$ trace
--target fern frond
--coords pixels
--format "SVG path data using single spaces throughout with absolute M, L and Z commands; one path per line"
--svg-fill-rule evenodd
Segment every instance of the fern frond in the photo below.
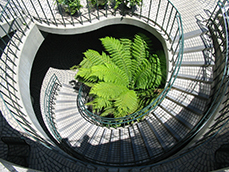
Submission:
M 135 89 L 147 89 L 152 85 L 150 84 L 154 78 L 154 76 L 151 69 L 152 69 L 152 66 L 147 59 L 144 59 L 141 64 L 139 64 L 135 71 L 135 73 L 133 73 L 133 80 L 135 85 Z
M 155 54 L 151 56 L 153 57 L 151 59 L 152 63 L 152 72 L 154 76 L 155 76 L 153 81 L 152 84 L 153 85 L 155 86 L 153 87 L 157 87 L 161 85 L 162 80 L 162 76 L 161 65 L 160 60 L 156 54 Z
M 88 49 L 90 50 L 88 50 L 85 52 L 84 53 L 85 57 L 81 63 L 80 64 L 81 68 L 88 68 L 95 65 L 98 65 L 106 63 L 112 63 L 112 62 L 109 56 L 105 55 L 107 54 L 103 52 L 102 55 L 98 54 L 100 53 L 94 50 Z
M 166 65 L 166 59 L 165 54 L 163 50 L 160 50 L 156 51 L 156 53 L 160 60 L 161 70 L 163 81 L 166 81 L 167 74 L 166 67 L 167 63 Z
M 111 60 L 122 70 L 126 73 L 129 79 L 130 82 L 131 78 L 131 56 L 129 51 L 126 51 L 125 46 L 117 39 L 110 37 L 107 37 L 99 39 L 101 40 L 103 45 L 106 50 L 110 55 L 112 57 Z
M 85 82 L 83 81 L 88 82 L 94 82 L 98 81 L 98 77 L 91 75 L 92 71 L 92 69 L 90 68 L 80 68 L 75 76 L 75 77 L 76 80 L 80 80 L 82 83 L 82 81 Z
M 126 73 L 116 66 L 117 65 L 105 63 L 104 65 L 93 66 L 91 69 L 91 75 L 89 76 L 95 76 L 99 78 L 101 82 L 102 81 L 116 83 L 116 84 L 124 86 L 128 86 L 129 82 L 128 79 L 128 75 L 127 77 Z
M 124 46 L 125 51 L 129 51 L 130 52 L 132 44 L 132 41 L 130 39 L 124 38 L 120 38 L 121 45 L 122 43 Z
M 117 114 L 118 113 L 115 107 L 111 106 L 110 106 L 106 108 L 105 108 L 103 113 L 100 114 L 100 116 L 106 116 L 112 114 L 115 116 L 115 114 Z
M 117 97 L 124 92 L 128 91 L 128 88 L 124 86 L 118 85 L 114 83 L 111 83 L 101 82 L 96 84 L 91 88 L 90 93 L 90 95 L 97 95 L 95 96 L 102 97 L 108 99 L 113 99 Z
M 117 115 L 116 118 L 117 116 L 120 117 L 125 116 L 132 113 L 136 111 L 138 107 L 138 99 L 137 95 L 134 90 L 129 90 L 125 92 L 124 91 L 121 95 L 120 93 L 120 96 L 115 99 L 114 106 L 118 109 L 116 110 L 120 113 L 119 114 L 115 114 Z
M 112 102 L 107 99 L 106 99 L 102 97 L 97 97 L 92 101 L 85 104 L 88 105 L 92 105 L 93 107 L 93 111 L 99 112 L 100 111 L 105 107 L 109 107 L 112 106 Z
M 146 52 L 148 48 L 146 43 L 145 42 L 139 35 L 135 35 L 135 37 L 132 47 L 132 55 L 134 58 L 135 59 L 136 59 L 140 64 L 142 60 L 146 58 Z

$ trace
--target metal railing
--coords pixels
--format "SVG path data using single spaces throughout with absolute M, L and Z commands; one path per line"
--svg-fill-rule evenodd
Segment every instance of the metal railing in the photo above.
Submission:
M 54 106 L 55 102 L 54 102 L 56 94 L 57 96 L 58 87 L 61 87 L 61 84 L 59 80 L 55 74 L 53 74 L 49 81 L 44 94 L 44 102 L 43 113 L 46 119 L 46 124 L 48 124 L 49 130 L 57 141 L 61 142 L 62 138 L 57 130 L 56 123 L 55 125 L 54 118 Z
M 211 15 L 207 21 L 208 32 L 206 34 L 211 36 L 213 41 L 213 47 L 214 51 L 213 55 L 215 59 L 213 86 L 212 88 L 213 90 L 211 96 L 211 102 L 209 102 L 209 107 L 200 121 L 192 130 L 186 137 L 184 137 L 176 147 L 177 150 L 181 149 L 186 144 L 197 135 L 210 120 L 212 118 L 214 118 L 210 126 L 205 129 L 205 133 L 190 146 L 184 149 L 170 159 L 147 166 L 139 167 L 143 169 L 146 167 L 152 169 L 156 168 L 162 165 L 170 164 L 166 170 L 176 170 L 176 167 L 171 164 L 176 164 L 176 160 L 177 162 L 182 163 L 184 158 L 185 163 L 186 162 L 185 158 L 196 160 L 195 159 L 196 154 L 205 149 L 205 146 L 210 142 L 222 136 L 228 129 L 229 121 L 228 116 L 229 101 L 228 97 L 229 93 L 229 77 L 228 48 L 228 44 L 229 36 L 228 38 L 229 21 L 228 14 L 229 0 L 220 0 L 217 4 Z M 222 142 L 218 144 L 227 144 L 227 142 L 224 143 L 222 138 L 221 140 Z M 224 129 L 227 129 L 225 132 Z
M 181 16 L 177 10 L 170 1 L 165 1 L 164 6 L 162 0 L 158 1 L 150 1 L 150 5 L 148 13 L 143 15 L 143 13 L 137 14 L 132 11 L 132 15 L 135 15 L 139 17 L 147 20 L 146 22 L 150 25 L 155 25 L 153 26 L 158 27 L 162 34 L 166 35 L 171 44 L 170 45 L 169 50 L 171 53 L 171 59 L 169 59 L 169 62 L 172 66 L 169 72 L 169 77 L 166 85 L 164 89 L 160 95 L 150 104 L 144 108 L 130 115 L 123 117 L 118 118 L 114 118 L 102 117 L 98 115 L 91 112 L 85 104 L 87 103 L 87 99 L 89 91 L 82 85 L 79 90 L 77 101 L 78 108 L 80 113 L 84 116 L 88 118 L 89 120 L 97 125 L 105 126 L 110 127 L 117 127 L 125 125 L 135 121 L 144 116 L 154 109 L 163 100 L 173 84 L 178 74 L 182 59 L 183 53 L 183 30 L 182 25 Z M 152 3 L 157 3 L 156 7 L 158 7 L 157 9 L 150 11 Z M 160 15 L 164 15 L 163 20 L 159 20 L 158 17 Z M 150 13 L 154 13 L 156 11 L 154 15 Z

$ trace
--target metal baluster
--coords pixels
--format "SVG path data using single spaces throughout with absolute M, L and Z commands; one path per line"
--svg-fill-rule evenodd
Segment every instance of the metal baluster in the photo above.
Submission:
M 163 20 L 161 28 L 162 27 L 163 28 L 165 20 L 167 14 L 169 3 L 170 5 L 169 1 L 167 1 L 166 10 L 165 11 Z
M 12 1 L 19 14 L 19 13 L 23 21 L 22 23 L 25 24 L 27 28 L 30 28 L 28 27 L 28 23 L 25 20 L 22 14 L 21 14 L 21 12 L 20 12 L 22 9 L 20 10 L 20 9 L 18 9 L 17 5 L 14 3 L 14 1 Z M 15 12 L 13 8 L 12 9 Z M 13 7 L 10 5 L 11 7 Z M 15 13 L 16 14 L 16 13 Z M 20 18 L 19 18 L 20 19 Z M 24 22 L 24 23 L 23 22 Z
M 46 0 L 51 13 L 54 20 L 56 26 L 58 26 L 57 22 L 54 15 L 50 5 L 49 0 Z
M 63 17 L 62 10 L 61 11 L 60 5 L 58 1 L 59 0 L 56 0 L 57 6 L 63 21 L 63 24 L 66 28 L 66 24 L 65 21 Z
M 29 15 L 31 20 L 33 21 L 33 18 L 30 13 L 28 9 L 23 0 L 21 0 L 22 3 L 26 10 L 28 15 Z M 23 9 L 18 1 L 19 0 L 16 0 L 19 5 L 20 5 L 21 9 Z
M 47 17 L 42 6 L 40 2 L 40 0 L 38 0 L 39 6 L 40 6 L 43 13 L 48 24 L 49 25 L 50 25 Z
M 99 20 L 100 19 L 99 12 L 98 4 L 98 0 L 96 0 L 96 4 L 97 14 L 98 15 L 97 19 Z
M 89 22 L 91 22 L 91 18 L 90 7 L 88 1 L 89 0 L 85 0 L 87 1 L 87 5 L 89 17 Z
M 158 15 L 160 8 L 161 0 L 159 0 L 159 2 L 156 15 L 155 22 L 156 24 L 157 22 Z
M 171 45 L 170 51 L 174 49 L 172 49 L 173 47 L 174 42 L 175 43 L 177 36 L 179 33 L 179 28 L 178 28 L 172 42 Z
M 176 11 L 175 15 L 173 19 L 173 20 L 169 34 L 168 35 L 170 40 L 170 38 L 173 28 L 174 24 L 176 20 L 176 16 L 178 12 Z
M 167 32 L 170 21 L 173 11 L 174 7 L 171 8 L 173 9 L 171 9 L 168 21 L 165 31 Z
M 149 23 L 149 20 L 152 6 L 152 0 L 150 0 L 150 3 L 148 13 L 148 18 L 147 23 Z
M 34 10 L 37 16 L 39 21 L 41 22 L 39 23 L 42 23 L 41 19 L 32 1 L 32 0 L 29 1 L 31 2 L 33 9 L 34 7 Z

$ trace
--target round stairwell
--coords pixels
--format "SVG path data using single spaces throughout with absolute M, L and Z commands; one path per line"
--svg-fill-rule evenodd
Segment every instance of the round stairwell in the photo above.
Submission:
M 75 58 L 76 55 L 82 57 L 78 51 L 69 51 L 70 41 L 63 37 L 44 33 L 54 28 L 38 22 L 37 27 L 42 30 L 43 40 L 41 36 L 33 49 L 37 54 L 33 62 L 33 67 L 30 65 L 31 77 L 29 73 L 27 78 L 30 78 L 31 104 L 35 113 L 37 120 L 32 115 L 27 119 L 26 114 L 30 112 L 27 107 L 31 107 L 22 101 L 26 94 L 20 97 L 28 87 L 24 91 L 25 84 L 21 83 L 26 80 L 24 76 L 20 82 L 18 87 L 12 79 L 12 85 L 22 92 L 14 94 L 19 97 L 19 103 L 23 102 L 25 109 L 19 114 L 25 114 L 25 118 L 38 135 L 41 136 L 40 140 L 45 139 L 58 153 L 58 158 L 51 157 L 56 163 L 65 158 L 64 167 L 57 167 L 50 171 L 67 170 L 87 171 L 130 170 L 144 170 L 148 171 L 152 164 L 165 160 L 177 152 L 184 146 L 177 148 L 181 143 L 186 141 L 190 134 L 208 110 L 209 105 L 211 101 L 212 93 L 216 84 L 214 80 L 215 62 L 212 49 L 213 43 L 211 37 L 205 33 L 209 28 L 197 24 L 205 24 L 199 21 L 198 15 L 208 17 L 203 11 L 198 11 L 199 7 L 197 2 L 192 4 L 198 8 L 193 10 L 192 19 L 186 18 L 185 8 L 180 3 L 175 1 L 174 3 L 180 12 L 184 14 L 184 45 L 183 60 L 178 74 L 168 93 L 160 104 L 154 109 L 150 113 L 143 121 L 125 127 L 113 128 L 102 127 L 94 124 L 89 121 L 80 114 L 77 109 L 77 91 L 69 81 L 73 80 L 75 73 L 67 69 L 80 62 L 80 58 Z M 44 101 L 45 91 L 53 74 L 58 77 L 58 83 L 53 95 L 51 110 L 54 127 L 56 133 L 53 134 L 49 127 L 50 127 L 44 112 L 45 108 Z M 4 116 L 13 128 L 22 126 L 17 124 L 6 115 L 11 113 L 16 114 L 20 108 L 18 104 L 16 111 L 5 112 Z M 15 58 L 15 69 L 24 67 L 19 59 Z M 49 167 L 37 167 L 33 163 L 30 167 L 46 171 Z M 68 160 L 72 162 L 77 162 L 74 168 L 66 165 Z M 81 31 L 75 31 L 70 25 L 70 30 L 66 31 L 67 35 Z M 54 33 L 64 34 L 65 31 L 57 27 Z M 101 28 L 97 22 L 90 30 Z M 27 47 L 30 42 L 25 36 L 23 42 L 27 41 Z M 6 57 L 6 64 L 11 65 L 12 61 L 7 61 L 8 57 Z M 43 157 L 39 164 L 44 164 L 45 159 Z M 166 171 L 166 169 L 160 166 L 159 171 Z M 27 50 L 26 43 L 21 54 Z M 158 22 L 164 19 L 163 17 L 158 17 Z M 22 133 L 26 134 L 22 129 L 16 128 Z M 46 154 L 41 151 L 33 154 Z M 104 25 L 113 24 L 111 20 Z M 23 76 L 23 70 L 19 70 L 19 80 L 21 71 Z M 10 99 L 10 97 L 4 97 L 4 101 Z M 29 31 L 33 34 L 29 35 L 32 39 L 34 32 Z M 47 151 L 46 159 L 48 154 L 53 154 Z M 70 154 L 65 154 L 61 149 Z M 170 53 L 167 60 L 170 61 Z M 209 170 L 214 168 L 210 165 Z M 29 141 L 31 145 L 36 144 Z M 169 46 L 167 42 L 164 46 Z M 58 51 L 58 47 L 63 50 Z M 7 75 L 11 75 L 8 70 Z M 56 138 L 59 133 L 60 138 Z M 54 145 L 59 145 L 60 149 Z M 19 88 L 22 84 L 23 88 Z
M 76 57 L 79 53 L 81 45 L 77 50 L 70 52 L 68 47 L 77 47 L 78 42 L 87 38 L 87 33 L 84 38 L 79 38 L 76 42 L 72 37 L 67 38 L 60 36 L 51 35 L 47 37 L 37 54 L 33 67 L 31 79 L 33 81 L 39 82 L 43 81 L 42 87 L 40 93 L 40 99 L 41 113 L 43 113 L 43 120 L 46 121 L 46 118 L 43 112 L 43 108 L 44 93 L 48 83 L 54 73 L 57 77 L 61 84 L 56 93 L 54 102 L 52 106 L 54 119 L 53 120 L 56 129 L 63 141 L 67 143 L 71 148 L 74 154 L 80 154 L 86 159 L 95 163 L 116 166 L 131 166 L 159 161 L 166 156 L 166 153 L 170 152 L 195 126 L 199 121 L 203 115 L 206 107 L 207 101 L 211 91 L 211 81 L 213 76 L 212 65 L 205 66 L 204 64 L 193 64 L 187 61 L 181 68 L 177 78 L 172 88 L 158 107 L 153 110 L 143 121 L 126 127 L 110 128 L 98 126 L 85 119 L 77 109 L 77 89 L 74 89 L 74 81 L 72 85 L 71 83 L 74 79 L 75 72 L 68 70 L 75 62 L 83 56 Z M 41 58 L 50 59 L 44 65 L 44 72 L 41 72 L 43 64 L 38 62 Z M 39 81 L 35 73 L 46 73 L 45 77 Z M 202 50 L 193 50 L 192 54 L 202 54 Z M 55 53 L 48 52 L 59 47 L 63 47 Z M 206 60 L 200 55 L 199 55 L 199 62 Z M 197 36 L 189 39 L 198 39 Z M 85 42 L 85 47 L 90 46 Z M 62 58 L 66 51 L 65 59 Z M 90 43 L 94 39 L 90 37 Z M 183 52 L 189 55 L 190 52 Z M 38 84 L 34 83 L 31 87 Z M 50 66 L 47 65 L 50 60 Z M 65 42 L 62 45 L 61 41 Z M 54 39 L 56 43 L 52 42 Z M 68 66 L 66 62 L 69 62 Z

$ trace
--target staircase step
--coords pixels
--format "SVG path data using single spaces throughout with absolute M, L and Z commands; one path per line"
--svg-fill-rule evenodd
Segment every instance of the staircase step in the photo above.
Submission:
M 184 79 L 182 78 L 177 78 L 174 83 L 173 85 L 179 87 L 185 88 L 187 90 L 191 92 L 192 89 L 192 92 L 195 92 L 201 95 L 206 95 L 206 97 L 209 97 L 211 90 L 211 84 L 197 81 Z
M 82 154 L 90 158 L 93 158 L 95 156 L 101 140 L 100 138 L 101 138 L 103 134 L 103 130 L 105 130 L 101 127 L 97 127 L 97 128 L 91 137 L 90 137 L 86 135 L 84 138 L 83 142 L 80 144 L 86 145 L 84 150 Z
M 203 32 L 203 31 L 199 29 L 191 31 L 190 32 L 184 33 L 184 40 L 185 40 L 195 37 L 199 36 L 204 33 Z M 206 29 L 206 31 L 207 31 L 207 30 Z
M 166 98 L 169 98 L 167 99 L 171 100 L 176 103 L 186 108 L 194 113 L 199 114 L 197 115 L 202 115 L 203 113 L 204 112 L 200 110 L 193 106 L 182 101 L 178 101 L 177 98 L 174 97 L 170 95 L 167 95 Z
M 109 153 L 108 157 L 108 161 L 106 162 L 116 163 L 120 163 L 121 158 L 120 160 L 121 152 L 120 150 L 121 146 L 120 135 L 119 130 L 115 129 L 114 128 L 111 132 L 111 137 L 109 150 L 108 155 Z
M 148 151 L 149 156 L 152 157 L 163 152 L 163 148 L 162 147 L 159 143 L 157 139 L 156 139 L 154 134 L 153 134 L 151 129 L 146 121 L 144 121 L 140 123 L 137 123 L 138 128 L 144 141 L 146 147 Z
M 80 153 L 84 152 L 85 148 L 86 150 L 87 144 L 84 144 L 88 137 L 91 137 L 96 129 L 96 126 L 89 124 L 87 128 L 86 127 L 83 131 L 79 130 L 76 130 L 71 133 L 75 133 L 70 135 L 69 134 L 69 139 L 71 142 L 72 146 L 76 148 L 76 151 Z
M 138 125 L 134 125 L 131 127 L 129 127 L 131 134 L 131 138 L 134 151 L 135 155 L 135 160 L 141 160 L 149 158 L 149 156 L 146 146 L 145 148 L 144 140 L 143 140 L 140 132 L 137 126 Z
M 198 122 L 201 117 L 201 116 L 198 115 L 187 109 L 173 101 L 166 98 L 165 98 L 161 104 L 159 105 L 165 107 L 165 109 L 169 111 L 174 112 L 173 116 L 174 115 L 176 115 L 176 117 L 181 118 L 188 122 L 189 123 L 193 126 Z
M 211 63 L 213 62 L 214 64 L 214 58 L 213 58 L 211 53 L 208 51 L 196 51 L 198 52 L 194 52 L 184 53 L 183 56 L 182 63 L 185 62 L 202 62 Z
M 96 153 L 94 157 L 94 159 L 96 159 L 103 162 L 106 162 L 108 158 L 110 143 L 111 130 L 109 129 L 104 129 L 101 139 L 99 143 L 99 146 Z
M 185 137 L 186 135 L 186 134 L 191 130 L 176 118 L 168 113 L 159 106 L 154 112 L 156 112 L 158 115 L 158 119 L 159 117 L 161 121 L 171 127 L 177 135 L 181 138 Z
M 178 73 L 177 78 L 180 78 L 192 80 L 202 82 L 208 83 L 212 83 L 213 81 L 213 79 L 212 78 L 202 77 L 198 77 L 190 75 L 183 74 L 179 74 Z
M 176 114 L 175 112 L 170 109 L 166 109 L 168 108 L 164 105 L 163 104 L 159 105 L 162 109 L 175 118 L 181 123 L 189 129 L 192 129 L 194 127 L 192 125 L 181 117 Z
M 164 151 L 165 150 L 167 149 L 167 145 L 164 143 L 166 143 L 161 137 L 161 136 L 157 131 L 155 127 L 152 122 L 151 120 L 150 122 L 150 118 L 146 118 L 146 121 L 153 132 L 156 138 L 160 144 Z
M 184 75 L 188 75 L 195 76 L 197 78 L 213 78 L 213 67 L 211 66 L 206 67 L 198 66 L 181 66 L 179 70 L 179 74 Z
M 200 67 L 213 66 L 214 64 L 214 62 L 212 61 L 206 62 L 208 61 L 184 61 L 183 59 L 181 66 L 202 66 Z
M 184 53 L 188 53 L 202 51 L 206 48 L 204 45 L 198 45 L 200 46 L 196 46 L 184 48 L 183 54 Z
M 176 140 L 177 141 L 181 140 L 181 138 L 174 130 L 174 129 L 165 122 L 164 122 L 160 119 L 160 115 L 155 111 L 151 113 L 154 115 L 154 116 L 166 129 Z
M 191 89 L 184 88 L 180 86 L 175 85 L 173 84 L 172 88 L 176 89 L 183 92 L 190 94 L 194 96 L 196 96 L 202 99 L 208 99 L 209 97 L 207 94 L 201 93 L 194 90 L 189 90 Z
M 120 142 L 121 140 L 120 147 L 121 145 L 120 150 L 121 157 L 120 161 L 122 164 L 125 163 L 135 164 L 132 162 L 135 162 L 134 157 L 134 152 L 133 152 L 131 140 L 128 127 L 124 128 L 122 128 L 119 130 L 120 136 Z

